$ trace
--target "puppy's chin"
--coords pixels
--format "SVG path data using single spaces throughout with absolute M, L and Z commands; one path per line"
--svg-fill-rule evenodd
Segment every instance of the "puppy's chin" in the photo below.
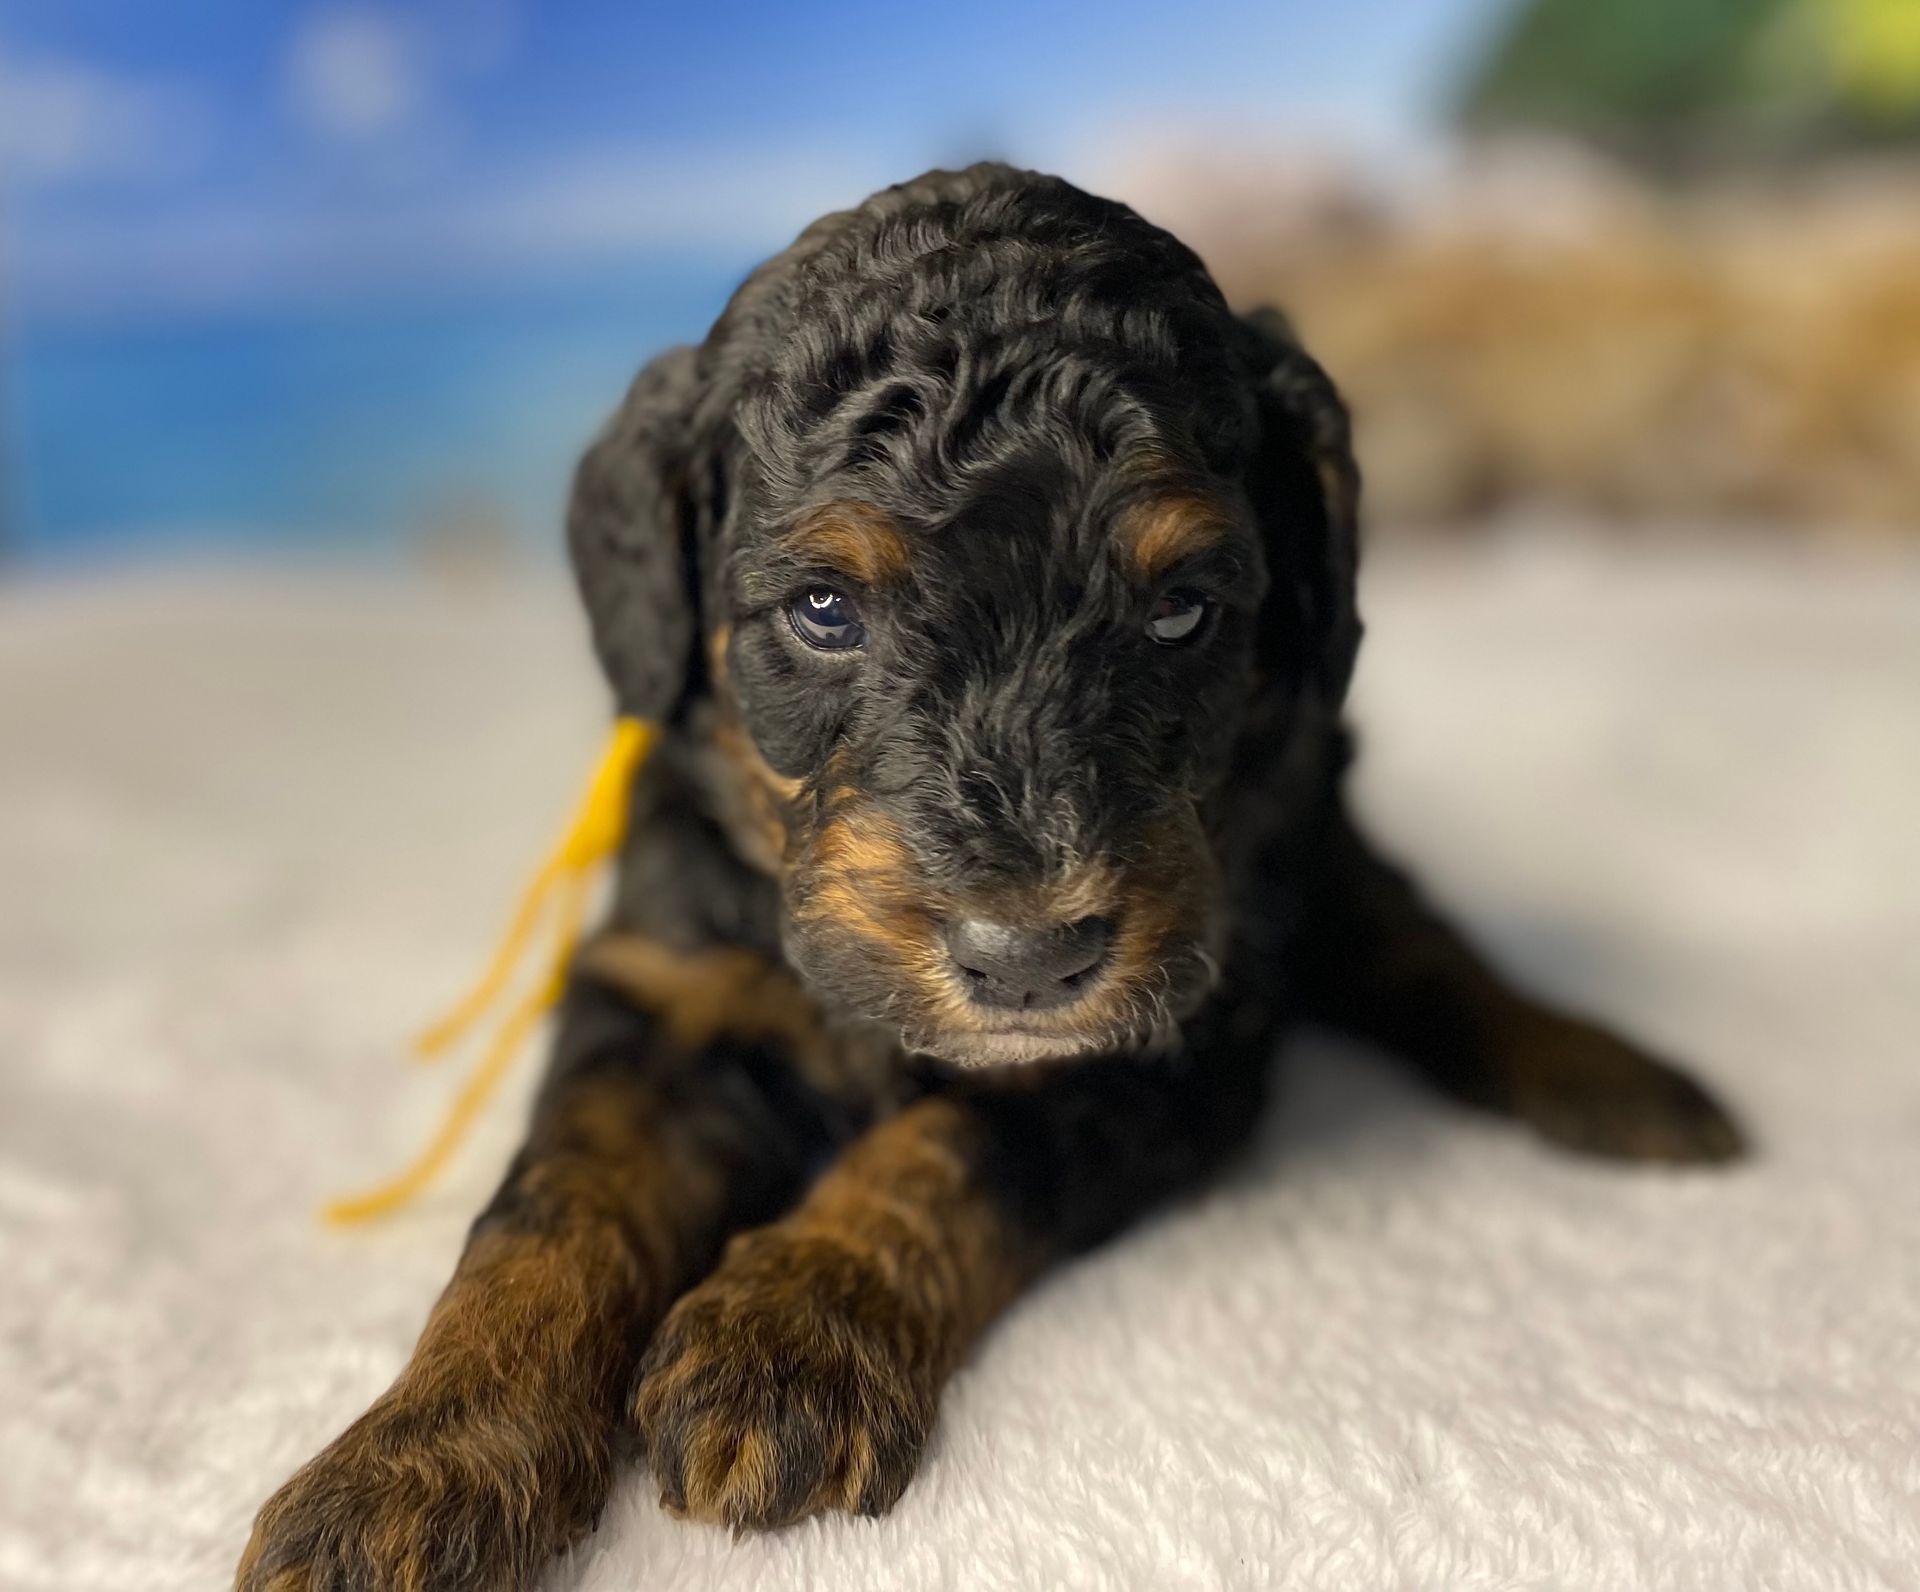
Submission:
M 904 1034 L 903 1038 L 910 1049 L 963 1068 L 979 1068 L 1060 1060 L 1118 1048 L 1108 1037 L 1095 1034 L 948 1030 Z

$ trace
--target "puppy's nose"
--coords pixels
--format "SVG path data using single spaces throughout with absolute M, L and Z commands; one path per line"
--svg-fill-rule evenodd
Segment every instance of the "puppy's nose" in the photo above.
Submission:
M 1078 997 L 1107 956 L 1113 929 L 1108 919 L 1091 916 L 1066 925 L 1020 926 L 984 918 L 962 916 L 950 922 L 946 932 L 947 947 L 973 999 L 981 1005 L 1020 1010 L 1038 1010 L 1061 1005 Z

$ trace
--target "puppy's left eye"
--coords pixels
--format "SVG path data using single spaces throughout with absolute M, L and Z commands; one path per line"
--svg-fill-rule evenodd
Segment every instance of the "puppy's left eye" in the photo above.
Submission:
M 817 586 L 808 589 L 789 601 L 788 612 L 795 630 L 809 645 L 822 650 L 844 650 L 862 647 L 865 641 L 865 631 L 853 601 L 844 594 L 832 588 Z
M 1201 635 L 1213 605 L 1210 599 L 1199 593 L 1186 590 L 1174 590 L 1160 597 L 1148 615 L 1146 629 L 1153 640 L 1164 645 L 1190 644 Z

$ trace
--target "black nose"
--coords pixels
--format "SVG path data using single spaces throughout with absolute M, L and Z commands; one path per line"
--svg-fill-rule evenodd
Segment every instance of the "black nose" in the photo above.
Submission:
M 962 917 L 950 922 L 946 934 L 948 949 L 974 1000 L 982 1005 L 1034 1011 L 1064 1004 L 1076 998 L 1105 960 L 1113 932 L 1109 920 L 1092 916 L 1063 926 L 1024 927 L 982 918 Z

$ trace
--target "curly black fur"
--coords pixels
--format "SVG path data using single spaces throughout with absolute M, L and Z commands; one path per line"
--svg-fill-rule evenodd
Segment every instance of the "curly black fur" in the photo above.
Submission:
M 1235 318 L 1194 253 L 1122 206 L 1007 167 L 926 176 L 817 224 L 744 285 L 703 346 L 656 360 L 582 466 L 570 536 L 598 647 L 624 712 L 695 726 L 713 671 L 699 641 L 724 626 L 727 684 L 753 744 L 774 774 L 804 782 L 801 806 L 822 801 L 821 775 L 858 787 L 901 832 L 933 918 L 1004 889 L 1064 878 L 1096 860 L 1123 871 L 1194 809 L 1206 834 L 1186 880 L 1152 885 L 1201 892 L 1185 943 L 1167 943 L 1121 1015 L 1069 1050 L 1164 1029 L 1192 1011 L 1242 909 L 1213 893 L 1273 822 L 1303 820 L 1315 765 L 1327 768 L 1360 629 L 1354 609 L 1354 472 L 1339 398 L 1277 317 Z M 861 594 L 871 639 L 857 659 L 814 653 L 795 637 L 783 606 L 809 582 L 855 585 L 851 572 L 795 560 L 781 539 L 807 512 L 840 502 L 872 505 L 900 528 L 911 568 L 895 587 Z M 1157 581 L 1206 594 L 1219 610 L 1206 645 L 1177 651 L 1147 641 L 1141 618 L 1158 591 L 1127 572 L 1115 526 L 1127 512 L 1176 493 L 1213 504 L 1229 535 Z M 942 1048 L 923 992 L 870 969 L 859 941 L 789 911 L 786 951 L 832 1005 L 896 1020 L 923 1049 Z M 784 880 L 789 906 L 812 882 L 803 846 Z

